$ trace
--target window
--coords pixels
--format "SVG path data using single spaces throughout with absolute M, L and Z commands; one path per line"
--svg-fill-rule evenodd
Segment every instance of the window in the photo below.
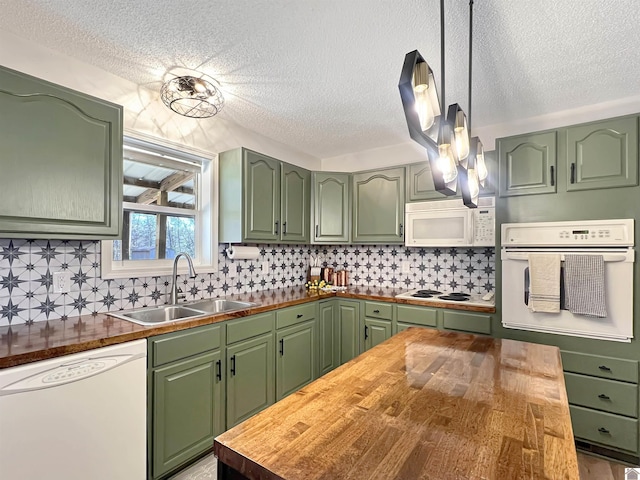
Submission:
M 182 252 L 188 253 L 200 270 L 210 272 L 216 269 L 217 242 L 214 227 L 217 223 L 217 210 L 214 206 L 215 163 L 203 157 L 129 137 L 124 138 L 123 183 L 123 225 L 122 240 L 102 241 L 102 278 L 125 278 L 129 277 L 167 275 L 171 273 L 175 254 Z

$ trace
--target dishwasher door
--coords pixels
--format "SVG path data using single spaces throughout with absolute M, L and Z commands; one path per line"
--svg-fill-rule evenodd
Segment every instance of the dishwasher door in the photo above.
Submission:
M 144 480 L 146 476 L 146 340 L 126 343 L 6 369 L 0 371 L 0 479 L 25 480 Z

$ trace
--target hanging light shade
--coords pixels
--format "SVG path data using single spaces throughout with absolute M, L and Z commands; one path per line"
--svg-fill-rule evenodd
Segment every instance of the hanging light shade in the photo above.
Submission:
M 480 184 L 484 189 L 486 180 L 488 176 L 488 171 L 485 162 L 483 145 L 478 137 L 474 137 L 477 141 L 477 145 L 475 149 L 475 158 L 476 168 L 478 175 L 478 179 Z
M 459 164 L 465 161 L 469 154 L 469 130 L 466 115 L 459 105 L 456 103 L 449 106 L 447 116 L 447 120 L 453 131 L 454 157 Z
M 175 112 L 186 117 L 201 118 L 211 117 L 217 114 L 222 108 L 224 104 L 224 99 L 219 89 L 213 84 L 213 80 L 208 80 L 206 74 L 200 77 L 190 76 L 182 76 L 173 78 L 163 84 L 161 88 L 161 97 L 164 104 Z
M 467 168 L 465 174 L 465 180 L 462 184 L 462 191 L 463 203 L 470 208 L 477 208 L 480 189 L 479 168 L 478 157 L 483 158 L 483 147 L 481 142 L 478 137 L 472 137 L 470 144 L 470 152 L 467 161 Z M 483 165 L 485 161 L 482 159 Z
M 418 115 L 421 129 L 424 133 L 429 134 L 430 128 L 434 125 L 436 118 L 441 114 L 439 103 L 433 72 L 426 61 L 419 62 L 415 65 L 413 73 L 413 89 L 415 100 L 415 105 Z
M 452 145 L 453 137 L 450 125 L 446 122 L 442 122 L 438 139 L 438 155 L 436 169 L 434 172 L 432 168 L 432 175 L 441 177 L 444 186 L 438 191 L 447 195 L 455 195 L 457 192 L 457 184 L 458 172 L 457 163 L 454 157 L 454 149 Z

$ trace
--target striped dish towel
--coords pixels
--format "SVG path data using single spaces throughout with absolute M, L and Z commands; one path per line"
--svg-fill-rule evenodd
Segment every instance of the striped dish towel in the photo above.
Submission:
M 537 312 L 556 313 L 560 312 L 560 275 L 561 259 L 559 254 L 531 254 L 528 258 L 529 263 L 530 283 L 530 290 L 528 307 L 531 312 Z
M 565 291 L 565 307 L 572 313 L 603 318 L 607 317 L 604 271 L 604 259 L 602 255 L 565 255 L 564 275 Z

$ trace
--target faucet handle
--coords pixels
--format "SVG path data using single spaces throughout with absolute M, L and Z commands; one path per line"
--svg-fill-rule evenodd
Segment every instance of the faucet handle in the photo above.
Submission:
M 180 287 L 178 287 L 177 290 L 177 297 L 176 295 L 177 300 L 184 299 L 186 299 L 186 295 Z

